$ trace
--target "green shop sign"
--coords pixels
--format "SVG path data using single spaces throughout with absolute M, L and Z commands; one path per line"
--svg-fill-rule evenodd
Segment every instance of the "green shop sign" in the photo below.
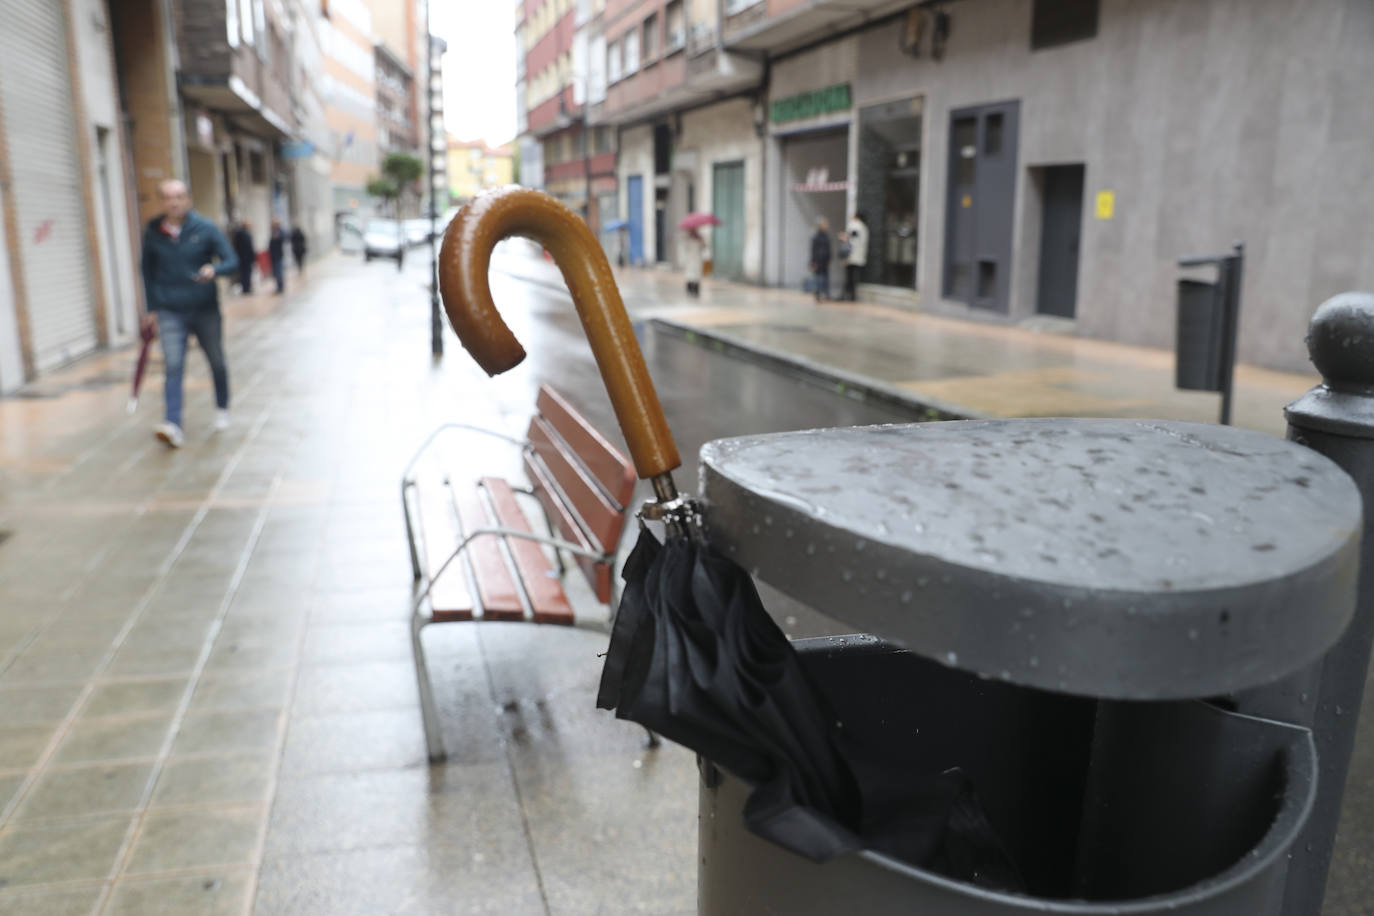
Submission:
M 770 104 L 770 119 L 773 124 L 813 117 L 832 112 L 851 108 L 850 86 L 846 83 L 832 86 L 776 100 Z

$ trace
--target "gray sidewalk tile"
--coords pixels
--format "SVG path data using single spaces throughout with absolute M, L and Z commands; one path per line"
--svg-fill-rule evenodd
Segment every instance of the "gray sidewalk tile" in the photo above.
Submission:
M 37 649 L 30 647 L 18 656 L 0 675 L 0 686 L 62 682 L 83 682 L 92 676 L 107 651 L 106 647 L 73 648 L 63 649 Z
M 303 668 L 299 675 L 292 708 L 293 716 L 418 707 L 418 691 L 413 661 L 407 659 L 398 661 L 314 666 Z
M 423 768 L 428 760 L 418 708 L 379 710 L 293 718 L 289 724 L 282 765 L 283 777 L 294 779 L 317 775 L 403 768 Z M 464 761 L 488 761 L 500 759 L 502 751 L 496 731 L 480 719 L 473 724 L 463 745 L 450 748 L 456 759 Z M 471 710 L 467 713 L 480 715 L 480 710 Z
M 58 684 L 42 686 L 12 686 L 0 687 L 0 727 L 8 727 L 32 725 L 58 721 L 64 718 L 72 708 L 82 690 L 82 684 Z
M 16 821 L 41 820 L 95 814 L 110 814 L 136 810 L 148 785 L 154 765 L 150 763 L 87 766 L 77 768 L 47 769 L 30 791 L 15 814 Z
M 11 826 L 0 832 L 0 885 L 8 888 L 86 879 L 103 879 L 110 871 L 130 824 L 129 816 L 117 816 L 60 824 Z
M 79 711 L 82 717 L 102 717 L 120 715 L 138 715 L 173 712 L 181 701 L 189 682 L 185 676 L 176 678 L 107 682 L 97 685 Z
M 254 804 L 267 802 L 278 760 L 271 754 L 257 753 L 167 760 L 150 802 L 152 808 L 207 804 Z
M 517 856 L 526 848 L 522 820 L 505 761 L 487 763 L 301 777 L 287 766 L 277 792 L 268 831 L 266 862 L 284 856 L 318 852 L 335 852 L 391 845 L 441 845 L 471 854 L 484 853 L 499 859 Z
M 434 914 L 462 914 L 466 916 L 532 916 L 546 912 L 527 852 L 521 847 L 503 855 L 494 849 L 483 853 L 445 847 L 411 845 L 302 856 L 273 856 L 263 865 L 254 911 L 258 916 L 373 916 L 384 913 L 400 916 L 430 916 Z
M 247 908 L 252 885 L 252 872 L 246 869 L 233 871 L 210 870 L 188 877 L 122 880 L 117 883 L 102 916 L 239 916 Z
M 0 894 L 0 916 L 89 916 L 102 892 L 103 886 L 97 884 L 82 888 L 75 888 L 29 893 L 17 892 Z
M 287 668 L 255 668 L 207 671 L 199 680 L 188 709 L 190 714 L 201 714 L 213 711 L 259 709 L 280 709 L 285 705 L 293 671 Z
M 55 752 L 54 762 L 60 764 L 148 759 L 158 754 L 170 730 L 172 718 L 170 712 L 135 718 L 77 718 Z
M 241 752 L 265 752 L 274 747 L 277 739 L 277 729 L 282 713 L 275 709 L 245 709 L 209 712 L 186 716 L 172 745 L 172 755 L 243 753 Z
M 0 728 L 0 769 L 26 769 L 36 764 L 59 726 L 59 722 L 55 721 L 44 725 L 40 725 Z
M 308 665 L 320 665 L 394 660 L 409 658 L 412 654 L 409 623 L 400 621 L 392 623 L 370 623 L 312 626 L 307 630 L 303 652 L 303 662 Z
M 181 811 L 152 811 L 146 815 L 131 851 L 125 874 L 130 876 L 176 870 L 253 865 L 266 816 L 265 806 L 227 806 Z
M 179 646 L 129 646 L 125 645 L 116 652 L 104 674 L 105 678 L 122 678 L 191 675 L 201 652 L 201 645 Z

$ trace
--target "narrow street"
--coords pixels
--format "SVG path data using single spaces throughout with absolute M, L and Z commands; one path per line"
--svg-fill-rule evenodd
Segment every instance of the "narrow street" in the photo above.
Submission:
M 171 452 L 150 435 L 161 409 L 160 370 L 155 361 L 136 417 L 123 412 L 132 351 L 102 355 L 47 379 L 28 396 L 1 401 L 0 589 L 6 596 L 0 686 L 0 913 L 500 913 L 693 912 L 695 895 L 695 761 L 679 748 L 644 751 L 641 731 L 591 707 L 605 637 L 591 631 L 504 624 L 435 626 L 426 633 L 451 762 L 427 768 L 408 638 L 409 572 L 396 485 L 409 454 L 432 426 L 454 418 L 520 434 L 541 381 L 556 385 L 608 433 L 615 425 L 571 307 L 562 295 L 494 272 L 495 295 L 532 356 L 510 375 L 488 380 L 448 334 L 444 360 L 430 362 L 424 257 L 416 256 L 399 276 L 390 263 L 334 258 L 297 293 L 226 301 L 234 426 L 212 434 L 209 383 L 200 354 L 188 357 L 187 447 Z M 815 425 L 884 422 L 904 419 L 670 339 L 650 338 L 646 349 L 684 457 L 717 436 Z M 834 630 L 836 625 L 774 595 L 769 604 L 793 636 Z M 473 473 L 506 471 L 501 454 L 476 452 L 464 459 Z M 694 488 L 694 457 L 687 458 L 680 482 Z

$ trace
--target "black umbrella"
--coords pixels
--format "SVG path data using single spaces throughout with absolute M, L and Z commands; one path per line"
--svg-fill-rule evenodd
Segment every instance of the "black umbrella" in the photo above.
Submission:
M 795 650 L 765 610 L 748 574 L 705 542 L 700 506 L 678 494 L 670 472 L 681 463 L 606 259 L 590 230 L 578 216 L 541 192 L 509 187 L 479 196 L 462 209 L 446 231 L 438 272 L 445 309 L 462 343 L 490 375 L 518 365 L 525 353 L 495 310 L 486 277 L 491 250 L 504 237 L 523 234 L 547 248 L 565 276 L 641 479 L 651 480 L 657 500 L 645 505 L 640 518 L 663 522 L 668 538 L 661 544 L 645 525 L 622 573 L 625 583 L 604 665 L 597 704 L 680 743 L 755 786 L 743 813 L 752 831 L 816 862 L 866 846 L 965 880 L 1010 889 L 1021 887 L 1017 873 L 987 822 L 965 775 L 954 769 L 932 779 L 915 777 L 907 764 L 885 760 L 881 748 L 863 748 L 851 737 L 807 674 Z

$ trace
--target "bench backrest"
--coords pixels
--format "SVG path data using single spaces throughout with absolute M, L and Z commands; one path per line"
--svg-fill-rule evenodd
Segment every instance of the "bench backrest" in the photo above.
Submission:
M 534 451 L 526 460 L 526 468 L 543 504 L 564 537 L 594 551 L 614 553 L 625 523 L 636 482 L 633 463 L 557 392 L 546 385 L 541 386 L 527 436 Z M 579 558 L 579 563 L 602 602 L 610 599 L 610 564 Z

